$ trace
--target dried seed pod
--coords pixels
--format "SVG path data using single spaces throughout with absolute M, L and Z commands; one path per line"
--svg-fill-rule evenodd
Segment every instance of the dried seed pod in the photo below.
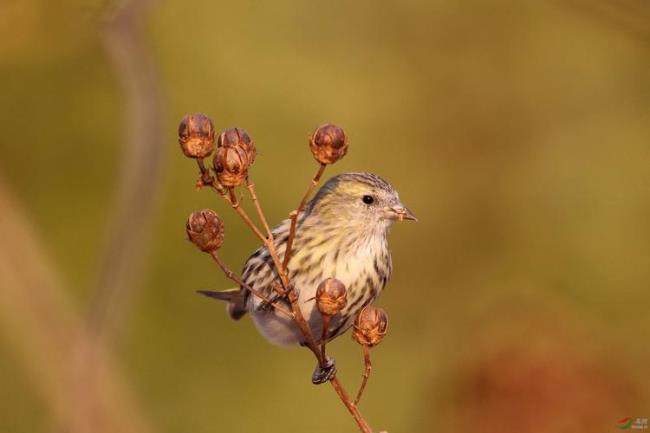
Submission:
M 224 235 L 224 225 L 217 213 L 209 209 L 206 209 L 192 213 L 188 218 L 186 226 L 186 230 L 189 240 L 197 246 L 202 251 L 210 253 L 219 249 L 223 243 Z
M 179 126 L 178 135 L 179 133 L 179 143 L 184 154 L 190 158 L 202 159 L 210 155 L 214 149 L 214 137 L 215 133 L 213 124 L 210 118 L 200 113 L 199 113 L 184 116 Z
M 214 167 L 219 183 L 227 187 L 235 187 L 243 183 L 248 175 L 248 171 L 255 158 L 256 150 L 252 140 L 245 130 L 238 128 L 231 128 L 223 131 L 219 136 L 217 142 L 217 151 L 214 158 Z
M 236 187 L 243 183 L 247 176 L 250 163 L 245 151 L 242 147 L 219 147 L 214 158 L 214 169 L 216 173 L 218 181 L 221 185 L 228 187 Z
M 256 153 L 256 148 L 251 138 L 245 130 L 241 128 L 230 128 L 223 131 L 219 136 L 217 142 L 217 147 L 241 147 L 244 151 L 248 159 L 250 165 L 252 165 L 255 159 Z
M 340 312 L 347 304 L 347 295 L 345 286 L 342 282 L 334 278 L 328 278 L 320 283 L 317 289 L 316 296 L 317 307 L 321 314 L 325 316 L 333 316 Z
M 311 150 L 315 159 L 322 164 L 332 164 L 343 157 L 346 153 L 348 148 L 348 140 L 342 128 L 332 124 L 326 124 L 318 127 L 312 135 L 309 142 Z
M 354 323 L 353 339 L 361 345 L 365 345 L 369 347 L 373 347 L 380 343 L 387 331 L 387 315 L 383 309 L 369 305 L 363 308 L 357 317 Z

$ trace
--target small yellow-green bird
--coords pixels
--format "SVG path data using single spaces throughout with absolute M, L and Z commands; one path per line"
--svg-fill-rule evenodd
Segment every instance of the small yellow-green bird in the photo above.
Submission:
M 318 284 L 326 278 L 336 278 L 344 284 L 347 290 L 347 304 L 342 311 L 331 319 L 328 335 L 331 340 L 349 329 L 360 310 L 375 301 L 390 278 L 392 266 L 387 237 L 391 224 L 397 220 L 417 220 L 412 212 L 403 205 L 396 190 L 386 181 L 374 174 L 360 172 L 340 174 L 328 180 L 299 215 L 292 255 L 288 264 L 289 277 L 298 293 L 299 305 L 318 343 L 322 334 L 322 318 L 315 305 L 314 299 Z M 235 320 L 250 312 L 259 331 L 269 342 L 280 345 L 305 344 L 304 338 L 294 321 L 276 311 L 262 300 L 244 288 L 219 292 L 201 291 L 204 295 L 227 301 L 229 314 Z M 248 258 L 243 270 L 242 281 L 268 297 L 274 297 L 273 283 L 280 284 L 279 277 L 267 248 L 263 245 Z M 279 258 L 284 256 L 291 221 L 287 219 L 272 230 Z

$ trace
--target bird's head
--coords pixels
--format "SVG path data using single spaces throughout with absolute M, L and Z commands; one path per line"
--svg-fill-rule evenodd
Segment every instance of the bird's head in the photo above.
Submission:
M 351 226 L 366 226 L 379 229 L 388 228 L 393 221 L 400 220 L 416 220 L 414 214 L 402 204 L 396 191 L 390 184 L 380 177 L 374 174 L 359 172 L 361 173 L 345 173 L 333 177 L 326 182 L 315 196 L 310 205 L 310 211 L 320 216 L 326 223 L 331 222 Z

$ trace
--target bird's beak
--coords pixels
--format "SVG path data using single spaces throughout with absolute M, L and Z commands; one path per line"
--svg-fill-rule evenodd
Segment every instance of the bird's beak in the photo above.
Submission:
M 417 221 L 416 217 L 409 209 L 404 206 L 402 204 L 391 207 L 390 210 L 394 215 L 394 219 L 398 219 L 401 221 L 406 220 L 410 220 Z

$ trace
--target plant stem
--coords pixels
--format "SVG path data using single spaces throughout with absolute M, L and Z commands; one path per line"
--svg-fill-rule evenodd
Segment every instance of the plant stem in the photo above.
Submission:
M 321 355 L 323 359 L 327 359 L 326 354 L 326 346 L 328 335 L 329 327 L 331 316 L 327 315 L 322 315 L 323 321 L 322 327 L 323 325 L 321 340 Z
M 241 206 L 234 192 L 234 188 L 228 188 L 228 196 L 224 193 L 220 194 L 231 206 L 239 215 L 246 224 L 262 242 L 266 243 L 266 238 L 253 222 L 246 212 Z
M 292 285 L 289 290 L 288 288 L 287 295 L 289 300 L 294 314 L 294 319 L 305 339 L 307 345 L 316 357 L 320 366 L 324 368 L 327 363 L 321 352 L 316 344 L 312 334 L 311 329 L 307 323 L 298 304 L 298 298 Z
M 373 433 L 370 427 L 362 416 L 357 407 L 355 403 L 351 401 L 347 393 L 343 387 L 338 380 L 338 379 L 335 375 L 330 381 L 336 392 L 344 404 L 355 420 L 360 430 L 364 433 Z
M 273 235 L 263 211 L 259 202 L 259 200 L 256 194 L 255 185 L 254 183 L 250 182 L 249 178 L 246 178 L 246 182 L 247 188 L 250 194 L 256 210 L 259 217 L 267 233 L 268 239 L 273 239 Z
M 286 247 L 282 266 L 282 270 L 286 271 L 289 262 L 292 254 L 292 248 L 296 230 L 297 220 L 300 213 L 304 208 L 311 193 L 320 180 L 326 167 L 326 164 L 320 164 L 319 168 L 312 180 L 304 196 L 297 209 L 290 213 L 291 222 L 289 234 Z
M 368 381 L 372 367 L 371 363 L 370 354 L 370 349 L 368 345 L 363 345 L 364 361 L 364 371 L 361 385 L 356 397 L 355 402 L 354 400 L 355 405 L 358 405 Z

